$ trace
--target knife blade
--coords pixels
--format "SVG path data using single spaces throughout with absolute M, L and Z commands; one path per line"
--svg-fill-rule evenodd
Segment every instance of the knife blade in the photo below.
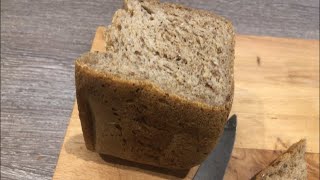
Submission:
M 196 175 L 194 176 L 193 180 L 222 180 L 224 176 L 226 168 L 228 164 L 232 151 L 236 135 L 237 117 L 236 115 L 232 115 L 227 122 L 224 128 L 224 131 L 222 135 L 218 141 L 218 143 L 212 152 L 203 163 L 202 163 L 197 171 Z

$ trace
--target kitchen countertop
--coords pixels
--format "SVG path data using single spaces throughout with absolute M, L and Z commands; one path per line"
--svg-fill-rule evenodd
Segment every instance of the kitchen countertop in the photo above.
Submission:
M 1 178 L 8 179 L 51 179 L 54 171 L 75 98 L 74 79 L 74 59 L 90 49 L 93 37 L 97 26 L 109 24 L 114 11 L 122 6 L 122 1 L 118 0 L 66 1 L 62 0 L 54 1 L 45 0 L 40 2 L 29 0 L 22 1 L 12 0 L 3 0 L 1 4 Z M 213 1 L 209 0 L 174 0 L 193 7 L 206 9 L 215 12 L 232 20 L 238 34 L 270 36 L 311 39 L 319 39 L 319 0 L 310 0 L 306 2 L 283 0 L 276 1 L 220 0 Z

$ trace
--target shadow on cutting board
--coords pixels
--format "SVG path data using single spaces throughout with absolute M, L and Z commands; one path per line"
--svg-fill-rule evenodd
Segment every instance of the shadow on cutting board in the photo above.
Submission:
M 128 171 L 130 172 L 135 171 L 142 173 L 145 173 L 162 178 L 169 179 L 184 178 L 189 172 L 189 170 L 174 170 L 163 168 L 156 167 L 125 160 L 113 156 L 100 154 L 90 151 L 86 149 L 82 134 L 78 134 L 69 138 L 65 144 L 64 147 L 67 153 L 76 156 L 77 160 L 82 162 L 85 161 L 90 161 L 103 169 L 111 170 L 115 167 L 124 173 Z M 87 164 L 92 164 L 91 162 Z
M 188 174 L 189 170 L 174 170 L 152 166 L 129 161 L 112 156 L 108 155 L 100 154 L 100 156 L 105 162 L 116 164 L 124 166 L 129 166 L 132 168 L 137 168 L 149 171 L 153 171 L 153 172 L 165 174 L 178 177 L 181 178 L 185 177 Z

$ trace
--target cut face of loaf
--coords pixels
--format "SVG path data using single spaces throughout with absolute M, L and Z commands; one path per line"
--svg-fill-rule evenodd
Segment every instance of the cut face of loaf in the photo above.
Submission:
M 197 101 L 213 105 L 223 105 L 232 98 L 234 46 L 234 35 L 232 26 L 230 22 L 218 16 L 202 11 L 198 11 L 177 5 L 161 3 L 154 1 L 128 0 L 125 5 L 125 9 L 121 9 L 116 12 L 112 21 L 112 25 L 108 27 L 106 34 L 106 46 L 109 56 L 100 60 L 94 67 L 99 70 L 112 73 L 125 78 L 132 79 L 147 80 L 158 85 L 162 89 L 166 91 L 177 95 L 189 100 Z
M 75 66 L 76 90 L 80 120 L 87 149 L 141 163 L 169 168 L 184 169 L 190 168 L 202 162 L 213 149 L 218 139 L 221 134 L 231 108 L 233 96 L 234 33 L 230 22 L 216 15 L 203 11 L 191 9 L 182 6 L 170 4 L 162 4 L 156 1 L 127 0 L 123 9 L 118 10 L 114 15 L 112 23 L 106 30 L 106 53 L 88 53 L 77 59 Z

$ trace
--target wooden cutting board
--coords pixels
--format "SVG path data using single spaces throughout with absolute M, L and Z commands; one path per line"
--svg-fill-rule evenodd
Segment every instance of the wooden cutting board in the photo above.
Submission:
M 307 150 L 306 159 L 308 163 L 308 179 L 319 179 L 319 41 L 312 40 L 287 39 L 270 37 L 236 36 L 235 82 L 235 94 L 233 108 L 231 114 L 238 114 L 238 124 L 235 145 L 224 179 L 248 179 L 268 164 L 292 144 L 302 138 L 307 138 Z M 102 156 L 96 153 L 86 150 L 82 134 L 76 102 L 66 134 L 53 179 L 130 179 L 192 179 L 198 167 L 193 168 L 187 171 L 175 171 L 143 165 L 118 159 L 108 156 Z M 104 51 L 104 27 L 98 27 L 91 51 Z

